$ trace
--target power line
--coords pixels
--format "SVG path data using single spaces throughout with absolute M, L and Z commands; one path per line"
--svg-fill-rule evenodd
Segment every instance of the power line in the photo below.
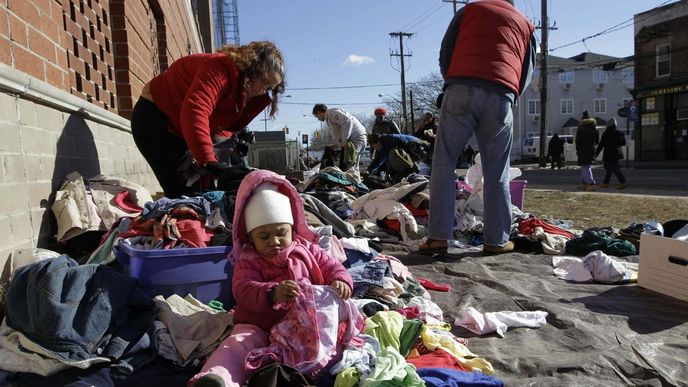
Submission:
M 440 3 L 440 7 L 436 8 L 433 12 L 427 15 L 427 16 L 408 27 L 404 29 L 409 30 L 410 30 L 414 27 L 419 26 L 429 19 L 432 15 L 436 13 L 442 9 L 442 3 Z M 436 18 L 432 20 L 436 20 Z M 428 23 L 431 24 L 433 23 Z M 426 27 L 421 27 L 424 28 Z
M 417 16 L 408 23 L 398 30 L 409 30 L 413 26 L 421 22 L 442 8 L 443 4 L 440 2 L 429 8 Z M 424 14 L 429 13 L 426 15 Z
M 630 21 L 634 21 L 634 17 L 632 17 L 624 21 L 608 28 L 597 33 L 583 38 L 579 40 L 556 47 L 549 50 L 550 53 L 556 50 L 574 45 L 574 44 L 583 43 L 587 40 L 594 38 L 626 28 L 631 26 L 634 24 L 623 25 Z M 668 0 L 648 11 L 655 10 L 675 0 Z M 651 14 L 642 19 L 637 21 L 640 22 L 656 16 L 656 14 Z
M 434 25 L 435 23 L 436 22 L 443 18 L 447 17 L 446 16 L 445 14 L 440 14 L 430 22 L 426 24 L 422 27 L 416 29 L 416 32 L 419 32 L 429 27 Z
M 302 87 L 296 88 L 288 87 L 287 90 L 292 91 L 299 91 L 320 90 L 343 89 L 368 88 L 377 87 L 381 87 L 398 86 L 398 83 L 391 84 L 384 84 L 362 85 L 338 86 L 311 87 Z M 437 83 L 434 81 L 420 81 L 416 82 L 407 82 L 407 84 L 417 85 L 424 84 L 428 84 Z
M 315 87 L 307 87 L 295 88 L 289 87 L 286 89 L 291 90 L 297 91 L 318 90 L 343 89 L 367 88 L 377 87 L 398 86 L 397 82 L 392 84 L 388 84 L 366 85 L 361 85 L 341 86 L 337 86 Z
M 378 105 L 381 103 L 379 102 L 356 102 L 352 103 L 323 103 L 328 106 L 339 106 L 360 105 Z M 301 105 L 312 106 L 316 104 L 317 103 L 322 103 L 324 102 L 280 102 L 280 105 Z

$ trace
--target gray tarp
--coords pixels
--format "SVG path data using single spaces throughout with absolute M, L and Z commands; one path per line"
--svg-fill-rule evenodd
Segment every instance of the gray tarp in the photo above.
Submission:
M 617 386 L 632 385 L 655 386 L 688 386 L 688 303 L 655 293 L 633 284 L 617 285 L 567 283 L 552 275 L 551 256 L 514 253 L 488 257 L 474 253 L 434 258 L 416 255 L 400 257 L 415 276 L 450 284 L 452 289 L 450 293 L 431 292 L 434 301 L 443 309 L 446 321 L 452 321 L 454 335 L 468 338 L 468 348 L 477 355 L 485 357 L 494 366 L 495 374 L 509 386 Z M 538 329 L 510 328 L 503 339 L 496 335 L 478 336 L 461 327 L 454 326 L 453 322 L 463 308 L 471 306 L 482 312 L 542 310 L 548 312 L 547 325 Z

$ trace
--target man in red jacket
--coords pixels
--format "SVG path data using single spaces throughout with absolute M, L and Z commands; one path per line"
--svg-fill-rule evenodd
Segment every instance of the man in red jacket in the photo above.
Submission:
M 260 41 L 240 46 L 226 46 L 211 54 L 194 54 L 178 59 L 164 72 L 154 78 L 144 86 L 141 96 L 134 108 L 131 121 L 132 132 L 136 145 L 151 167 L 167 197 L 173 198 L 193 194 L 192 189 L 186 186 L 186 180 L 179 169 L 188 150 L 197 165 L 216 175 L 229 167 L 226 163 L 217 159 L 213 147 L 213 138 L 230 138 L 233 133 L 243 130 L 256 116 L 269 106 L 271 117 L 276 113 L 279 94 L 284 93 L 284 64 L 282 55 L 272 42 Z
M 483 0 L 469 3 L 454 16 L 443 39 L 440 52 L 440 66 L 445 82 L 437 135 L 435 141 L 430 187 L 431 202 L 430 207 L 428 241 L 418 249 L 422 252 L 434 252 L 446 250 L 448 240 L 452 240 L 455 209 L 455 166 L 459 155 L 472 135 L 476 135 L 481 155 L 484 180 L 484 253 L 501 253 L 513 250 L 513 243 L 508 240 L 511 226 L 511 211 L 508 175 L 512 142 L 512 106 L 529 82 L 535 60 L 534 25 L 516 9 L 511 0 Z

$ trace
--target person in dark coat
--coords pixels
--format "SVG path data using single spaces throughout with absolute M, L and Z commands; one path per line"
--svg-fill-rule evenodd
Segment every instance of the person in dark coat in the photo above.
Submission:
M 619 160 L 624 158 L 620 147 L 626 145 L 625 135 L 617 129 L 617 123 L 615 118 L 610 119 L 598 145 L 596 151 L 596 157 L 603 151 L 603 160 L 606 173 L 601 187 L 606 188 L 611 180 L 612 173 L 616 176 L 619 182 L 618 189 L 622 189 L 626 187 L 626 180 L 619 167 Z
M 555 163 L 559 170 L 560 170 L 562 166 L 563 162 L 562 158 L 564 153 L 564 142 L 559 138 L 558 134 L 554 134 L 550 140 L 548 144 L 548 151 L 547 155 L 551 162 L 551 169 L 555 169 Z
M 584 111 L 576 133 L 575 142 L 578 160 L 581 170 L 581 179 L 584 190 L 589 191 L 595 190 L 596 183 L 592 174 L 591 165 L 595 157 L 596 147 L 599 141 L 598 133 L 596 127 L 596 120 L 590 117 L 588 111 Z

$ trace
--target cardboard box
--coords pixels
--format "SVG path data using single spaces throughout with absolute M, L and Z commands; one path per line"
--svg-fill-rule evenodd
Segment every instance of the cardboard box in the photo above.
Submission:
M 638 285 L 643 287 L 688 302 L 688 242 L 649 234 L 643 233 L 640 240 L 640 256 L 638 278 Z

